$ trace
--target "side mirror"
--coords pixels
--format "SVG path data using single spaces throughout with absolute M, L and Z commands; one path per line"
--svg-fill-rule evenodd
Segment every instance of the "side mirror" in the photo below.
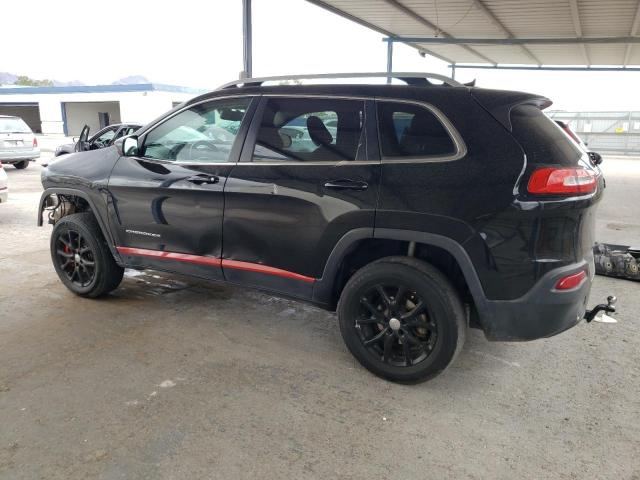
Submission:
M 138 136 L 128 136 L 123 139 L 122 144 L 122 154 L 125 156 L 137 156 L 139 148 L 138 145 Z
M 73 137 L 72 138 L 73 143 L 77 143 L 79 139 L 80 138 L 75 136 Z
M 594 165 L 600 165 L 603 161 L 603 157 L 599 154 L 596 152 L 589 151 L 591 152 L 588 152 L 588 155 L 591 161 Z

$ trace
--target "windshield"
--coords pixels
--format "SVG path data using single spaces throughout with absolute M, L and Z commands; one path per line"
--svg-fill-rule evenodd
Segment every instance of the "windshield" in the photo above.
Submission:
M 29 127 L 21 118 L 17 117 L 0 117 L 0 133 L 32 133 Z

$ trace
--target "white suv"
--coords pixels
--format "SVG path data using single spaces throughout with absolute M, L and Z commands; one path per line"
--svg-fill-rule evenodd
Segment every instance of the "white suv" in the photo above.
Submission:
M 0 115 L 0 161 L 4 164 L 12 164 L 19 169 L 23 169 L 27 167 L 30 161 L 40 156 L 40 150 L 35 136 L 29 127 L 20 117 Z

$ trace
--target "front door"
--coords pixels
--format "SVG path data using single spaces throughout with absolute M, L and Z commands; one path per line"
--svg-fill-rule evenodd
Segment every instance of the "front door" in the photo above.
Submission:
M 365 228 L 373 230 L 380 169 L 377 150 L 367 153 L 366 112 L 373 108 L 373 102 L 352 99 L 263 96 L 251 126 L 240 161 L 231 172 L 225 190 L 224 241 L 222 265 L 225 277 L 229 281 L 254 285 L 305 298 L 310 297 L 315 280 L 321 277 L 326 260 L 338 240 L 350 230 Z
M 110 176 L 108 187 L 110 194 L 109 208 L 112 230 L 116 232 L 117 248 L 128 265 L 168 270 L 213 279 L 221 279 L 220 260 L 222 248 L 223 189 L 228 175 L 239 157 L 252 99 L 247 96 L 202 102 L 174 114 L 144 133 L 139 139 L 138 156 L 124 156 L 119 159 Z

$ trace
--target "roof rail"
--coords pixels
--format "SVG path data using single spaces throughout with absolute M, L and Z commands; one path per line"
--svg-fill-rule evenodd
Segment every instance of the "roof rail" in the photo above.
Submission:
M 428 79 L 439 80 L 448 86 L 455 87 L 462 87 L 464 85 L 449 77 L 439 74 L 424 72 L 395 72 L 391 73 L 383 72 L 371 72 L 367 73 L 339 73 L 298 75 L 276 76 L 269 77 L 247 78 L 241 79 L 226 83 L 219 87 L 218 90 L 234 87 L 247 86 L 259 86 L 268 81 L 277 81 L 317 79 L 339 79 L 362 78 L 396 78 L 401 80 L 412 86 L 428 86 L 433 84 Z

